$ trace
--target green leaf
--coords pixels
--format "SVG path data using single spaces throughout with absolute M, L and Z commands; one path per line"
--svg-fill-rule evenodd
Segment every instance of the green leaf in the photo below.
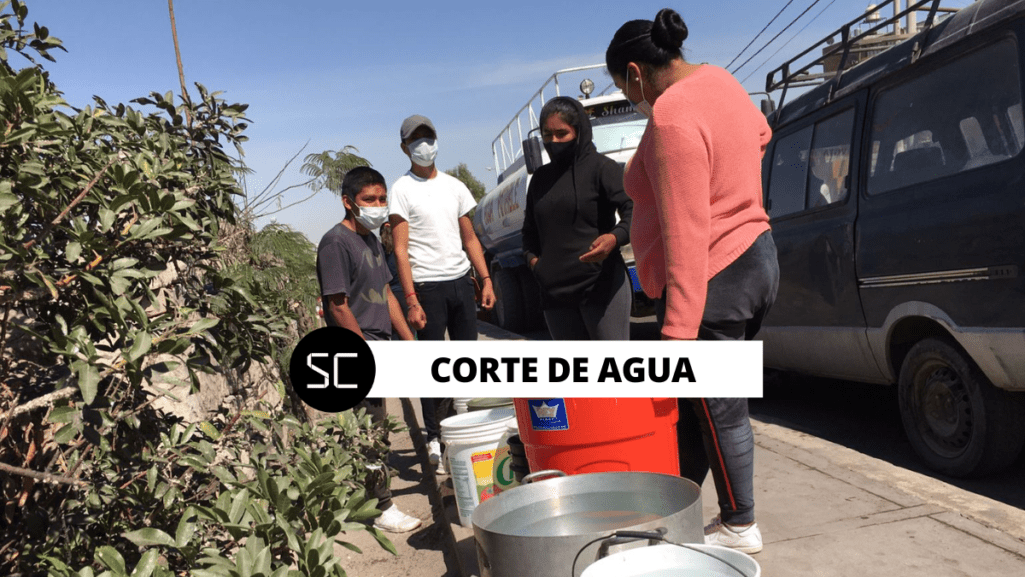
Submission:
M 232 501 L 231 507 L 229 513 L 229 521 L 232 523 L 238 523 L 248 503 L 248 490 L 242 488 Z
M 207 421 L 204 421 L 199 424 L 200 426 L 200 430 L 209 437 L 216 442 L 221 436 L 221 434 L 216 427 Z
M 155 217 L 145 221 L 132 228 L 129 235 L 130 238 L 140 239 L 144 239 L 162 223 L 162 217 Z
M 197 334 L 211 328 L 219 323 L 220 319 L 211 317 L 205 317 L 195 323 L 186 334 L 188 335 Z
M 141 331 L 138 332 L 132 346 L 126 354 L 126 359 L 130 362 L 135 360 L 144 355 L 150 350 L 152 343 L 152 336 L 147 332 Z
M 130 285 L 132 280 L 122 276 L 111 276 L 110 279 L 111 292 L 118 296 L 123 295 Z
M 104 208 L 99 211 L 100 222 L 99 223 L 99 233 L 106 233 L 112 225 L 117 215 L 114 211 Z
M 79 409 L 73 406 L 61 406 L 53 409 L 50 414 L 49 419 L 51 422 L 58 423 L 69 423 L 73 422 L 76 416 L 80 413 Z
M 156 567 L 159 556 L 159 550 L 155 549 L 150 549 L 145 552 L 131 574 L 131 577 L 150 577 Z
M 121 554 L 115 549 L 107 544 L 96 549 L 95 559 L 116 573 L 122 575 L 126 574 L 126 568 L 124 560 Z
M 111 263 L 111 269 L 115 271 L 128 268 L 133 267 L 139 263 L 139 259 L 126 257 L 117 259 Z
M 371 526 L 368 529 L 382 547 L 394 555 L 399 555 L 395 547 L 383 532 L 376 528 Z
M 363 553 L 361 549 L 357 546 L 351 543 L 339 540 L 336 540 L 335 543 L 339 545 L 355 552 L 361 554 Z
M 82 251 L 82 245 L 78 242 L 70 242 L 67 246 L 65 251 L 66 253 L 66 258 L 69 264 L 73 264 L 78 260 L 80 256 Z
M 54 438 L 59 444 L 67 444 L 77 435 L 79 428 L 76 424 L 72 423 L 62 427 L 55 433 Z
M 157 465 L 153 465 L 147 473 L 147 491 L 153 492 L 156 485 L 157 478 L 158 472 Z
M 77 374 L 79 388 L 84 400 L 87 405 L 92 404 L 97 394 L 99 379 L 99 373 L 96 367 L 84 361 L 76 361 L 71 364 L 73 369 Z
M 19 198 L 13 194 L 8 192 L 0 192 L 0 211 L 5 211 L 12 206 L 19 203 Z M 8 183 L 8 190 L 10 186 Z
M 189 543 L 194 535 L 196 530 L 196 523 L 192 522 L 194 518 L 194 513 L 191 509 L 187 509 L 180 522 L 177 528 L 175 540 L 175 545 L 180 549 Z
M 165 532 L 157 528 L 149 527 L 122 534 L 124 537 L 141 547 L 146 546 L 160 545 L 172 547 L 176 546 L 175 540 Z

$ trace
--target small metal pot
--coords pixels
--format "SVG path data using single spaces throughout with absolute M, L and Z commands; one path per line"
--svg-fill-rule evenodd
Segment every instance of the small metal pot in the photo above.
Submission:
M 659 531 L 668 540 L 681 543 L 704 543 L 700 489 L 693 481 L 676 476 L 654 473 L 632 472 L 607 472 L 568 476 L 522 485 L 481 503 L 474 511 L 472 518 L 481 577 L 510 577 L 533 576 L 579 577 L 586 567 L 597 560 L 602 539 L 618 531 Z M 628 546 L 644 546 L 643 541 Z

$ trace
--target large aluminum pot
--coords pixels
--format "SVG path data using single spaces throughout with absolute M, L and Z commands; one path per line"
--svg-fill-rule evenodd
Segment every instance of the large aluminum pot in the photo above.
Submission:
M 666 540 L 682 543 L 704 543 L 700 488 L 691 481 L 677 476 L 640 472 L 606 472 L 583 474 L 551 479 L 520 486 L 485 501 L 474 510 L 472 520 L 481 577 L 571 577 L 579 577 L 585 568 L 598 559 L 602 539 L 618 531 L 662 531 Z

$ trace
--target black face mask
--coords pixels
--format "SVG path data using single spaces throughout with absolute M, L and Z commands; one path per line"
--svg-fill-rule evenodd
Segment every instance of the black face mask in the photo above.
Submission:
M 543 142 L 544 146 L 552 162 L 559 164 L 567 164 L 573 161 L 576 145 L 576 139 L 565 142 Z

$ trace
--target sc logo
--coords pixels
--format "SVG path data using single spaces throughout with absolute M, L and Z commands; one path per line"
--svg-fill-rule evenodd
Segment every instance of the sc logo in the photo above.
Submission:
M 311 332 L 301 339 L 292 352 L 289 373 L 294 390 L 304 402 L 319 411 L 337 413 L 354 407 L 368 396 L 376 375 L 376 364 L 371 350 L 364 340 L 351 331 L 338 327 L 324 327 Z

